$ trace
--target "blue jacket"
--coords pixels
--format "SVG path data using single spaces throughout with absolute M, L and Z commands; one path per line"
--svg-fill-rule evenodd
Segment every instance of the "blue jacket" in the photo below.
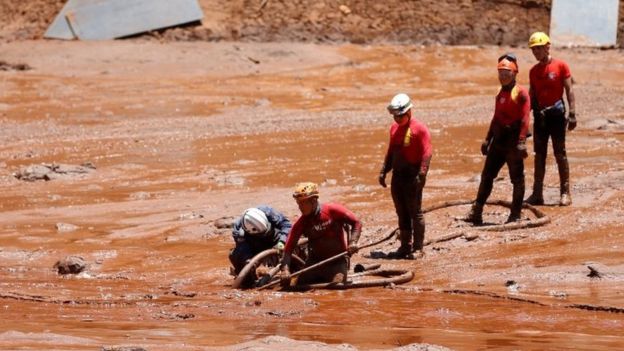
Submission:
M 242 225 L 242 217 L 239 217 L 234 223 L 232 234 L 237 246 L 242 243 L 246 243 L 255 248 L 262 249 L 266 249 L 272 247 L 281 241 L 285 243 L 290 232 L 292 225 L 290 221 L 281 213 L 271 207 L 263 205 L 255 207 L 263 212 L 264 212 L 271 225 L 271 229 L 266 233 L 262 235 L 251 235 L 243 230 Z

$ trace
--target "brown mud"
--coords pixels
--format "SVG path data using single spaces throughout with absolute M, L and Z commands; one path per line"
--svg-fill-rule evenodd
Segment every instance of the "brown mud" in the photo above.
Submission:
M 390 118 L 384 108 L 393 94 L 404 90 L 415 99 L 415 115 L 429 126 L 433 137 L 434 157 L 424 196 L 424 205 L 475 197 L 483 159 L 478 150 L 492 113 L 497 84 L 494 59 L 508 47 L 453 47 L 321 45 L 296 44 L 107 42 L 103 43 L 26 41 L 3 44 L 1 61 L 28 64 L 30 71 L 0 71 L 0 349 L 82 350 L 111 345 L 141 346 L 149 350 L 194 350 L 243 343 L 272 335 L 331 344 L 349 343 L 360 349 L 386 349 L 414 343 L 426 343 L 456 349 L 623 349 L 624 224 L 623 90 L 624 58 L 617 51 L 561 50 L 553 53 L 569 62 L 574 73 L 579 127 L 568 136 L 573 206 L 557 208 L 558 179 L 552 153 L 548 160 L 544 211 L 553 221 L 546 226 L 505 232 L 482 232 L 455 220 L 469 209 L 465 205 L 427 213 L 427 240 L 461 232 L 457 239 L 428 245 L 421 261 L 382 261 L 383 267 L 414 270 L 414 281 L 394 288 L 296 293 L 232 290 L 229 285 L 227 254 L 233 243 L 228 231 L 215 226 L 220 219 L 239 215 L 246 207 L 267 202 L 295 219 L 299 212 L 289 193 L 296 181 L 321 182 L 321 201 L 340 201 L 364 220 L 363 243 L 374 240 L 396 225 L 390 193 L 375 181 L 386 146 Z M 26 167 L 39 164 L 94 165 L 93 172 L 70 174 L 47 181 L 24 182 L 13 176 Z M 83 257 L 88 267 L 78 275 L 58 276 L 53 264 L 70 255 Z M 273 337 L 226 349 L 274 347 L 297 347 L 292 340 Z M 504 169 L 490 199 L 510 200 L 512 186 Z M 519 48 L 520 83 L 526 86 L 528 70 L 533 61 L 530 51 Z M 486 207 L 486 221 L 502 224 L 508 213 L 504 207 Z M 353 263 L 379 263 L 364 252 L 354 258 Z M 527 190 L 532 183 L 532 156 L 526 162 Z M 590 278 L 588 265 L 600 271 L 601 278 Z M 387 252 L 398 245 L 392 241 L 377 248 Z M 472 233 L 479 234 L 476 240 L 464 239 Z

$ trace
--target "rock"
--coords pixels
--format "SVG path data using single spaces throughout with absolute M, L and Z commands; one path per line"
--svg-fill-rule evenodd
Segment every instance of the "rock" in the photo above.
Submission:
M 69 274 L 78 274 L 86 269 L 86 263 L 82 257 L 76 256 L 68 256 L 63 259 L 56 262 L 53 267 L 57 270 L 58 274 L 64 275 Z
M 0 61 L 0 71 L 25 71 L 33 69 L 28 65 L 23 63 L 13 64 L 4 61 Z
M 58 232 L 69 232 L 77 230 L 79 227 L 75 225 L 67 223 L 63 223 L 59 222 L 60 223 L 56 223 L 56 228 Z
M 230 216 L 226 216 L 215 220 L 213 224 L 216 228 L 221 229 L 232 229 L 235 218 Z
M 41 180 L 48 181 L 52 179 L 49 175 L 50 171 L 51 172 L 50 168 L 44 165 L 31 165 L 20 171 L 14 175 L 17 179 L 27 181 L 34 181 Z
M 513 294 L 517 294 L 520 286 L 519 286 L 517 282 L 513 280 L 509 280 L 505 282 L 505 286 L 507 287 L 508 293 Z
M 563 299 L 567 298 L 567 293 L 561 291 L 557 291 L 551 290 L 550 292 L 549 290 L 549 295 L 556 298 Z
M 341 5 L 340 4 L 339 9 L 344 15 L 348 15 L 351 14 L 351 11 L 349 7 L 345 5 Z
M 180 214 L 179 216 L 179 220 L 191 220 L 201 218 L 205 217 L 204 216 L 193 211 L 194 212 Z
M 64 177 L 70 177 L 78 175 L 85 174 L 92 172 L 95 168 L 91 163 L 85 163 L 87 164 L 76 166 L 77 165 L 57 164 L 48 164 L 32 165 L 25 168 L 14 174 L 15 178 L 25 181 L 33 181 L 42 180 L 47 181 Z
M 129 198 L 132 200 L 145 200 L 150 198 L 151 196 L 151 194 L 147 192 L 136 192 L 131 194 L 130 194 Z

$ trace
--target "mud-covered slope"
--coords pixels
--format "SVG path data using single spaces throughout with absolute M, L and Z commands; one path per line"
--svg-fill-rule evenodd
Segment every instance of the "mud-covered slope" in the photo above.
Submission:
M 548 30 L 551 0 L 457 0 L 437 1 L 433 0 L 411 1 L 390 0 L 382 2 L 371 0 L 316 1 L 309 0 L 235 0 L 226 2 L 214 0 L 199 0 L 206 16 L 202 24 L 168 30 L 142 37 L 155 37 L 165 40 L 223 40 L 268 41 L 345 42 L 363 43 L 386 42 L 461 44 L 497 44 L 510 45 L 523 44 L 531 32 L 537 30 Z M 9 41 L 41 38 L 45 30 L 65 2 L 61 0 L 0 0 L 0 41 Z M 624 32 L 624 25 L 620 24 L 620 34 Z M 622 3 L 620 13 L 624 12 Z

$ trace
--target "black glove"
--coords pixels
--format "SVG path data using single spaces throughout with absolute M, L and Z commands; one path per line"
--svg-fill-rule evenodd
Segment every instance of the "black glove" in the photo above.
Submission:
M 489 140 L 484 140 L 481 146 L 481 151 L 482 155 L 486 156 L 488 152 L 489 144 L 490 144 Z
M 571 131 L 575 129 L 577 125 L 577 122 L 575 112 L 571 112 L 569 113 L 568 122 L 568 130 Z
M 525 141 L 519 141 L 517 145 L 517 150 L 521 158 L 526 159 L 528 156 L 528 154 Z
M 385 188 L 387 187 L 385 180 L 386 176 L 386 173 L 382 171 L 382 172 L 379 173 L 378 181 L 381 186 Z

